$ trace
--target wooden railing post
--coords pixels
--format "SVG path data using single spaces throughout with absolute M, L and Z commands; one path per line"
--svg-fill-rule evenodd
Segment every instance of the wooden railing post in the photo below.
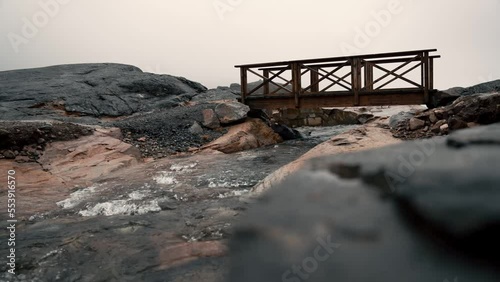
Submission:
M 245 104 L 248 91 L 247 79 L 247 68 L 243 67 L 240 68 L 241 84 L 241 101 L 244 105 Z
M 264 70 L 263 73 L 264 78 L 265 76 L 265 81 L 263 93 L 264 95 L 268 95 L 270 92 L 270 85 L 268 80 L 269 78 L 269 70 Z
M 429 97 L 430 81 L 430 77 L 429 60 L 429 52 L 424 52 L 423 56 L 424 66 L 423 64 L 424 72 L 424 102 L 427 103 L 429 102 Z
M 354 94 L 354 103 L 353 101 L 354 106 L 358 106 L 360 102 L 359 95 L 360 88 L 361 84 L 361 78 L 360 71 L 361 73 L 360 62 L 360 58 L 351 58 L 351 83 L 352 91 Z
M 373 82 L 373 72 L 374 66 L 373 68 L 373 63 L 367 62 L 364 63 L 365 71 L 365 85 L 366 91 L 373 91 L 374 87 Z
M 434 65 L 434 58 L 430 57 L 429 68 L 429 75 L 430 79 L 429 86 L 432 91 L 434 88 L 434 69 L 433 71 Z
M 318 80 L 319 82 L 319 76 L 318 71 L 319 73 L 319 68 L 317 67 L 311 67 L 310 74 L 311 91 L 312 93 L 316 93 L 319 92 L 319 85 Z
M 292 76 L 292 87 L 294 95 L 295 101 L 295 106 L 296 108 L 300 108 L 301 81 L 301 72 L 300 63 L 293 63 L 291 64 Z

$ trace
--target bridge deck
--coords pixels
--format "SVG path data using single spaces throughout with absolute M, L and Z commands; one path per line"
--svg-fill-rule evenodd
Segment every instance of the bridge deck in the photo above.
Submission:
M 429 55 L 437 49 L 423 50 L 354 56 L 291 61 L 243 65 L 239 65 L 241 76 L 241 100 L 252 108 L 263 109 L 292 108 L 309 108 L 342 106 L 399 105 L 424 104 L 429 103 L 429 98 L 435 91 L 433 85 L 433 71 L 434 59 L 441 57 Z M 255 83 L 248 83 L 250 75 L 261 81 Z

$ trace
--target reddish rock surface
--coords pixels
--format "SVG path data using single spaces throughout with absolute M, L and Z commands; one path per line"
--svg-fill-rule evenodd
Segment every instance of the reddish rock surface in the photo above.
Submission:
M 202 149 L 210 149 L 220 151 L 224 153 L 232 153 L 279 143 L 283 141 L 281 137 L 276 133 L 260 119 L 250 119 L 244 123 L 231 127 L 228 133 L 220 138 L 202 147 Z

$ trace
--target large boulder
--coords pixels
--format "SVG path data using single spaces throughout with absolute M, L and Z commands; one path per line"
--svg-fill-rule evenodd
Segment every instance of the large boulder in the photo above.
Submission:
M 242 104 L 238 102 L 226 102 L 218 104 L 215 108 L 215 112 L 221 124 L 229 124 L 237 122 L 245 119 L 250 109 L 247 105 Z
M 305 169 L 292 175 L 282 184 L 270 190 L 249 212 L 236 229 L 230 246 L 232 267 L 228 281 L 402 281 L 496 281 L 500 248 L 496 241 L 500 234 L 500 176 L 495 168 L 500 161 L 500 124 L 460 131 L 450 137 L 414 142 L 405 142 L 380 149 L 322 158 L 310 162 Z
M 205 87 L 198 83 L 179 77 L 145 73 L 135 66 L 116 64 L 74 64 L 72 65 L 63 65 L 41 68 L 0 72 L 0 119 L 15 119 L 65 118 L 74 116 L 111 117 L 127 116 L 137 112 L 146 111 L 157 108 L 174 107 L 198 93 L 206 91 Z
M 260 119 L 249 119 L 248 121 L 234 126 L 230 128 L 228 133 L 216 140 L 202 147 L 202 149 L 207 149 L 219 151 L 225 153 L 233 153 L 275 144 L 282 142 L 284 140 Z

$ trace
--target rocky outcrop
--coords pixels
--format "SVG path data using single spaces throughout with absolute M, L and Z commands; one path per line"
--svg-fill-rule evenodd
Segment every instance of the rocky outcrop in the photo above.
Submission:
M 379 149 L 322 158 L 309 162 L 306 168 L 290 177 L 282 184 L 270 190 L 237 227 L 230 245 L 232 266 L 228 281 L 389 281 L 496 281 L 499 258 L 497 239 L 500 234 L 500 210 L 497 205 L 500 200 L 500 176 L 495 168 L 500 161 L 500 124 L 458 131 L 449 137 L 402 143 Z
M 148 111 L 157 108 L 173 107 L 184 101 L 187 101 L 198 93 L 206 91 L 205 87 L 198 83 L 183 78 L 166 75 L 159 75 L 142 72 L 139 68 L 130 65 L 110 64 L 78 64 L 74 65 L 63 65 L 41 68 L 0 72 L 0 84 L 2 88 L 0 92 L 0 119 L 9 120 L 52 118 L 65 118 L 77 116 L 106 117 L 112 117 L 127 116 L 137 112 Z
M 283 141 L 280 136 L 276 133 L 260 119 L 250 119 L 245 122 L 234 126 L 230 128 L 228 133 L 220 138 L 202 147 L 201 149 L 208 149 L 220 151 L 227 154 L 257 148 L 264 146 L 276 144 Z
M 451 105 L 430 110 L 418 113 L 412 118 L 406 119 L 399 119 L 398 123 L 393 123 L 392 131 L 395 137 L 404 139 L 427 138 L 440 135 L 446 135 L 451 132 L 462 129 L 495 123 L 500 121 L 500 93 L 489 93 L 487 94 L 479 94 L 463 96 L 454 101 Z
M 482 93 L 500 92 L 500 79 L 495 81 L 487 82 L 481 84 L 466 88 L 460 87 L 456 87 L 448 89 L 449 90 L 440 91 L 432 96 L 432 99 L 430 105 L 432 108 L 445 106 L 450 104 L 457 99 L 462 96 L 472 95 Z

